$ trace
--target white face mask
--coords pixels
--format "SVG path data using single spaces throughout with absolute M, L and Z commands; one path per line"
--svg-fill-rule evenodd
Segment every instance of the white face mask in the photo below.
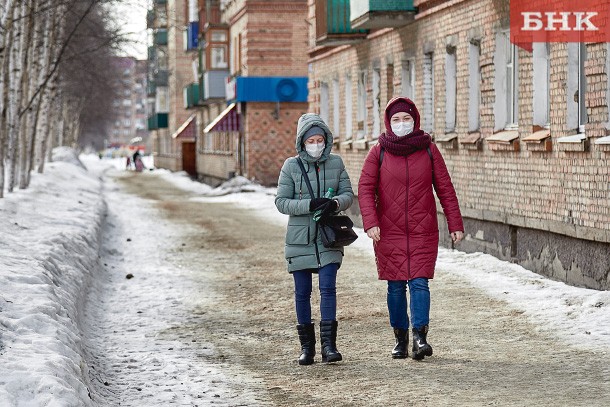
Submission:
M 401 137 L 402 137 L 412 132 L 414 127 L 414 122 L 412 121 L 408 121 L 410 122 L 403 122 L 395 123 L 391 124 L 392 131 L 396 136 Z
M 305 144 L 305 149 L 308 154 L 315 159 L 316 159 L 320 158 L 325 148 L 325 143 L 321 143 L 319 144 Z

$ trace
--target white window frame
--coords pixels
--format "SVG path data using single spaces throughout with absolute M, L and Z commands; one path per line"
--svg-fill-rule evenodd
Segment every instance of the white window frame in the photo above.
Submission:
M 533 43 L 533 78 L 533 124 L 547 129 L 551 128 L 550 127 L 550 44 L 545 42 Z
M 358 74 L 358 90 L 357 121 L 358 123 L 357 138 L 360 139 L 364 138 L 367 133 L 367 107 L 366 105 L 367 101 L 366 92 L 367 72 L 363 71 Z
M 445 91 L 446 101 L 445 124 L 445 133 L 452 133 L 456 131 L 457 109 L 457 55 L 455 47 L 446 47 L 447 51 L 445 57 Z
M 340 95 L 340 91 L 339 78 L 334 78 L 333 81 L 333 90 L 332 94 L 333 104 L 333 130 L 335 137 L 339 137 L 340 133 L 340 105 L 339 101 Z
M 327 82 L 321 82 L 320 89 L 320 116 L 324 122 L 328 125 L 329 121 L 329 87 Z
M 352 95 L 352 84 L 351 77 L 348 73 L 345 77 L 345 127 L 346 139 L 352 139 L 353 137 L 352 110 L 353 110 Z
M 579 133 L 585 133 L 585 128 L 587 121 L 586 92 L 586 78 L 585 65 L 587 56 L 586 51 L 586 44 L 584 41 L 579 43 L 578 54 L 578 126 Z
M 481 80 L 480 57 L 480 41 L 476 40 L 471 40 L 469 43 L 469 89 L 468 122 L 468 128 L 469 132 L 475 132 L 480 130 L 480 105 L 481 93 L 480 88 Z
M 518 96 L 519 92 L 519 72 L 518 49 L 515 44 L 510 43 L 510 34 L 507 32 L 504 37 L 507 42 L 507 48 L 506 73 L 506 90 L 507 122 L 505 129 L 508 130 L 516 130 L 518 127 L 519 105 L 519 100 Z
M 415 61 L 413 58 L 402 60 L 401 77 L 401 87 L 402 95 L 412 100 L 415 100 Z
M 435 100 L 434 95 L 435 84 L 434 77 L 434 52 L 424 53 L 423 68 L 423 89 L 424 87 L 423 96 L 423 110 L 424 114 L 422 126 L 424 131 L 433 132 L 434 126 L 434 104 Z
M 381 95 L 381 71 L 378 67 L 373 69 L 372 86 L 373 110 L 373 115 L 372 136 L 376 138 L 380 135 L 381 131 L 380 97 Z

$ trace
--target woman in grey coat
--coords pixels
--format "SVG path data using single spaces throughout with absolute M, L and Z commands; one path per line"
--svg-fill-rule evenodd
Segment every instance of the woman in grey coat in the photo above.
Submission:
M 279 176 L 277 194 L 275 201 L 276 206 L 281 213 L 290 215 L 287 228 L 285 250 L 288 272 L 293 275 L 295 286 L 295 304 L 298 323 L 297 327 L 302 352 L 298 364 L 307 365 L 314 363 L 315 349 L 315 332 L 311 317 L 312 274 L 317 273 L 319 277 L 320 303 L 320 332 L 322 362 L 335 362 L 343 359 L 336 347 L 337 322 L 336 317 L 336 275 L 343 258 L 343 248 L 325 248 L 322 243 L 317 223 L 314 219 L 314 213 L 320 211 L 324 217 L 349 208 L 353 200 L 353 193 L 350 181 L 341 157 L 330 153 L 332 148 L 333 138 L 331 131 L 317 114 L 308 113 L 301 116 L 297 125 L 296 148 L 298 156 L 289 158 L 284 163 Z M 315 196 L 310 196 L 301 170 L 297 160 L 301 160 L 307 173 Z M 330 187 L 335 193 L 331 198 L 325 197 Z

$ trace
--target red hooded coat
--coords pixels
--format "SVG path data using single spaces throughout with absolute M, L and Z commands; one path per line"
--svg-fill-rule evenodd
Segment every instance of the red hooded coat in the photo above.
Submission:
M 394 155 L 385 150 L 381 168 L 379 163 L 381 147 L 379 143 L 368 152 L 360 177 L 358 189 L 358 197 L 365 231 L 378 225 L 381 238 L 375 245 L 376 262 L 380 280 L 410 280 L 416 278 L 433 278 L 438 249 L 439 236 L 436 207 L 433 191 L 433 186 L 447 219 L 449 232 L 464 231 L 458 200 L 443 158 L 436 145 L 430 142 L 431 159 L 426 149 L 416 151 L 406 156 Z M 413 108 L 414 132 L 420 128 L 420 117 L 415 104 L 406 98 L 394 98 L 387 104 L 384 115 L 386 131 L 391 132 L 390 118 L 388 114 L 390 106 L 400 99 L 410 104 Z

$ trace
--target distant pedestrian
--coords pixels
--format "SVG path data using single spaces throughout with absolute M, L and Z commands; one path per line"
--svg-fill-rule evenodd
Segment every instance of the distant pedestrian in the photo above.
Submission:
M 330 130 L 321 118 L 315 114 L 308 113 L 300 117 L 297 127 L 296 148 L 298 155 L 287 159 L 283 165 L 279 178 L 275 205 L 281 213 L 290 215 L 286 235 L 285 253 L 288 271 L 294 277 L 296 314 L 298 323 L 297 328 L 302 351 L 298 364 L 307 365 L 314 363 L 315 349 L 315 330 L 311 314 L 312 275 L 318 273 L 320 296 L 320 334 L 322 362 L 334 362 L 342 360 L 342 354 L 337 350 L 336 343 L 338 323 L 336 319 L 336 277 L 343 258 L 343 248 L 327 248 L 323 246 L 314 213 L 321 210 L 322 218 L 351 207 L 353 199 L 351 183 L 340 156 L 332 154 L 333 136 Z M 315 196 L 310 196 L 298 160 L 302 162 L 313 189 Z M 335 191 L 333 198 L 324 197 L 325 193 L 331 189 Z
M 361 174 L 358 187 L 358 197 L 364 228 L 368 236 L 373 239 L 379 280 L 388 280 L 387 297 L 390 323 L 394 331 L 396 344 L 392 352 L 392 358 L 407 358 L 409 317 L 407 311 L 406 289 L 409 288 L 411 322 L 413 337 L 412 358 L 418 360 L 432 355 L 433 351 L 427 340 L 429 324 L 430 302 L 429 279 L 433 279 L 438 250 L 439 236 L 436 207 L 433 189 L 437 194 L 446 217 L 452 240 L 456 243 L 462 239 L 464 229 L 457 197 L 442 155 L 427 133 L 420 129 L 420 117 L 416 106 L 410 99 L 399 97 L 391 100 L 386 107 L 384 116 L 386 132 L 379 135 L 379 141 L 368 153 Z
M 125 168 L 126 170 L 130 170 L 131 168 L 131 158 L 132 157 L 128 156 L 126 158 L 126 164 Z

